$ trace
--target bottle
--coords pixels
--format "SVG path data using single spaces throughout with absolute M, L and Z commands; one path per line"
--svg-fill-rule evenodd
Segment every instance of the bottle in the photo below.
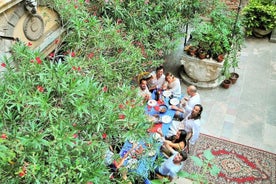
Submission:
M 155 95 L 155 100 L 158 101 L 159 101 L 160 97 L 160 92 L 157 88 Z

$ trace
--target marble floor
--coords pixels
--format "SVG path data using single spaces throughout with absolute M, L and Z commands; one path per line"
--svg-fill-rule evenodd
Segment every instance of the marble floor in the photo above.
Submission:
M 272 43 L 267 39 L 260 39 L 252 38 L 246 40 L 240 55 L 240 62 L 237 71 L 240 76 L 237 82 L 228 89 L 220 87 L 209 89 L 197 89 L 201 96 L 202 103 L 204 110 L 201 121 L 201 132 L 210 135 L 253 147 L 264 150 L 269 152 L 276 153 L 276 43 Z M 164 64 L 165 72 L 171 72 L 179 77 L 179 70 L 181 65 L 180 60 L 183 50 L 183 43 L 180 43 L 180 47 L 174 52 L 167 56 Z M 182 81 L 181 83 L 183 92 L 186 93 L 186 89 L 187 85 Z M 181 180 L 175 183 L 184 183 Z

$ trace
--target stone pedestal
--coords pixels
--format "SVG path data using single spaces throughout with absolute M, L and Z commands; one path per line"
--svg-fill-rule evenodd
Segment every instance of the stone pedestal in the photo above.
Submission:
M 212 59 L 198 59 L 200 58 L 190 56 L 185 53 L 184 53 L 182 58 L 181 61 L 182 66 L 183 64 L 183 69 L 180 70 L 180 75 L 185 83 L 194 85 L 198 87 L 205 88 L 214 88 L 220 85 L 224 78 L 221 76 L 221 72 L 223 67 L 223 62 L 220 63 Z

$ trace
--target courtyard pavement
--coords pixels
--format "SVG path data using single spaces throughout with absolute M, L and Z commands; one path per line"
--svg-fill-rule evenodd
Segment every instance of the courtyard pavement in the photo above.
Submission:
M 261 39 L 253 38 L 247 38 L 240 55 L 240 60 L 239 67 L 236 71 L 240 76 L 237 82 L 228 89 L 220 87 L 209 89 L 198 88 L 200 94 L 202 103 L 204 109 L 201 120 L 201 133 L 210 135 L 249 146 L 271 152 L 276 154 L 276 43 L 269 42 L 268 38 Z M 175 76 L 179 77 L 179 70 L 181 65 L 180 60 L 183 50 L 183 41 L 177 50 L 171 54 L 167 56 L 164 64 L 165 72 L 172 72 Z M 186 93 L 187 86 L 182 80 L 182 92 Z M 184 183 L 181 179 L 178 183 Z

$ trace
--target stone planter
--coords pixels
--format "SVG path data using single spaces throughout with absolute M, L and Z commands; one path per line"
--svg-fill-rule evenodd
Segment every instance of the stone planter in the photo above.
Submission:
M 216 87 L 220 85 L 224 78 L 222 76 L 221 78 L 221 73 L 223 66 L 224 62 L 220 62 L 220 63 L 215 60 L 211 59 L 201 59 L 194 57 L 192 57 L 184 53 L 181 62 L 184 67 L 181 69 L 180 74 L 181 77 L 186 83 L 195 85 L 199 87 L 206 88 L 212 88 Z
M 258 38 L 261 38 L 266 36 L 272 32 L 272 29 L 266 30 L 261 29 L 257 28 L 254 28 L 253 31 L 253 35 Z

